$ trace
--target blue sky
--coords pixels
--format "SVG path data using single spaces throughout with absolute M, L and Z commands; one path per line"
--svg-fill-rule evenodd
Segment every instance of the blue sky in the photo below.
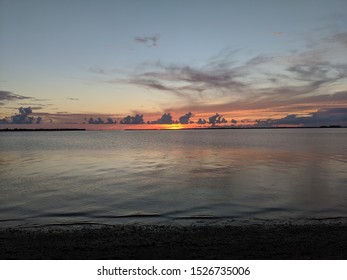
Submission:
M 155 119 L 168 111 L 176 118 L 190 111 L 194 114 L 193 119 L 206 118 L 216 112 L 223 114 L 227 119 L 246 120 L 279 120 L 289 116 L 312 117 L 315 112 L 339 108 L 347 108 L 347 1 L 338 0 L 328 1 L 221 1 L 66 1 L 0 0 L 0 69 L 1 117 L 12 116 L 20 106 L 31 106 L 34 113 L 51 122 L 82 122 L 84 117 L 93 116 L 120 118 L 128 114 L 143 113 L 146 120 Z

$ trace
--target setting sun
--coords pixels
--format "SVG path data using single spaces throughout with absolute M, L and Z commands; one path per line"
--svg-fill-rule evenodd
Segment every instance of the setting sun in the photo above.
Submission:
M 182 129 L 185 128 L 182 124 L 173 124 L 165 126 L 165 129 L 176 130 Z

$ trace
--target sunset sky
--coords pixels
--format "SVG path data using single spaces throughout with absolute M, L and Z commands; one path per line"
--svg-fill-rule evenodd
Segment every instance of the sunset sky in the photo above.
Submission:
M 128 0 L 77 0 L 73 1 L 25 0 L 0 0 L 0 117 L 3 127 L 12 122 L 22 123 L 23 119 L 10 117 L 19 114 L 18 108 L 31 106 L 34 121 L 41 117 L 41 124 L 51 125 L 80 124 L 92 117 L 119 121 L 127 116 L 143 115 L 144 122 L 158 120 L 166 113 L 170 113 L 174 122 L 191 111 L 192 115 L 181 119 L 196 122 L 201 118 L 207 121 L 217 113 L 228 122 L 222 125 L 259 125 L 263 126 L 292 125 L 347 125 L 347 0 L 267 0 L 263 1 L 233 0 L 140 1 Z

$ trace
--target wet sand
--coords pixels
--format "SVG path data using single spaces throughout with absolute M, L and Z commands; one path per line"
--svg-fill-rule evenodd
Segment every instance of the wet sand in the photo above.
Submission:
M 338 224 L 274 225 L 227 225 L 219 226 L 213 225 L 169 226 L 147 225 L 85 226 L 47 226 L 27 228 L 6 228 L 0 229 L 0 259 L 138 259 L 274 259 L 347 259 L 347 223 Z

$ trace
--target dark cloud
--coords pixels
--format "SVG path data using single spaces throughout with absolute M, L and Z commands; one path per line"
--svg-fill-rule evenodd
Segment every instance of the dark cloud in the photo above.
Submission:
M 118 122 L 116 121 L 111 118 L 107 118 L 105 121 L 104 119 L 100 117 L 96 118 L 91 117 L 85 120 L 89 121 L 88 122 L 88 124 L 115 124 Z
M 166 114 L 163 114 L 161 118 L 158 121 L 159 124 L 172 124 L 173 122 L 172 117 L 170 113 Z
M 6 124 L 10 123 L 10 122 L 7 117 L 0 119 L 0 124 Z
M 155 121 L 147 122 L 149 124 L 172 124 L 175 122 L 172 119 L 172 117 L 170 113 L 166 113 L 164 114 L 163 114 L 161 118 Z
M 263 121 L 258 121 L 258 126 L 266 126 L 289 125 L 314 126 L 325 126 L 338 125 L 343 126 L 347 125 L 347 108 L 329 108 L 325 109 L 321 109 L 315 112 L 310 113 L 308 116 L 304 116 L 296 114 L 290 114 L 283 118 L 274 120 L 271 119 Z
M 88 120 L 88 124 L 104 124 L 105 122 L 102 118 L 98 117 L 100 118 L 95 118 L 95 119 L 92 117 L 91 116 Z
M 190 119 L 193 115 L 191 112 L 188 113 L 180 117 L 179 118 L 179 122 L 182 124 L 188 124 Z
M 14 100 L 31 99 L 31 97 L 22 96 L 22 95 L 15 94 L 9 91 L 4 91 L 0 90 L 0 100 L 10 101 Z
M 205 124 L 208 122 L 204 119 L 199 118 L 199 121 L 198 119 L 197 124 Z
M 129 115 L 121 120 L 120 123 L 121 124 L 143 124 L 145 123 L 143 119 L 143 115 L 137 114 L 135 116 L 131 116 Z
M 215 126 L 215 124 L 227 123 L 227 120 L 220 115 L 221 114 L 216 113 L 216 114 L 210 117 L 209 118 L 209 123 L 213 125 L 211 126 Z
M 78 98 L 74 98 L 70 97 L 66 99 L 69 99 L 67 100 L 75 101 L 80 100 Z
M 107 118 L 106 123 L 109 124 L 114 124 L 118 122 L 116 121 L 115 121 L 111 118 Z
M 36 124 L 40 124 L 42 120 L 42 117 L 38 116 L 40 117 L 37 117 L 36 122 Z
M 33 112 L 31 107 L 21 107 L 18 109 L 19 113 L 19 114 L 12 115 L 11 117 L 7 117 L 0 120 L 1 125 L 2 124 L 6 123 L 19 124 L 30 124 L 37 123 L 37 124 L 41 123 L 42 119 L 42 117 L 37 117 L 36 119 L 33 115 L 32 117 L 32 112 Z
M 59 111 L 55 112 L 35 112 L 35 116 L 40 116 L 44 118 L 45 122 L 51 120 L 51 122 L 56 123 L 81 123 L 100 124 L 111 124 L 110 119 L 112 119 L 115 124 L 117 123 L 116 119 L 121 117 L 120 115 L 114 114 L 95 114 L 92 116 L 89 114 L 76 113 L 72 113 L 65 111 Z
M 148 47 L 157 47 L 159 38 L 159 35 L 155 35 L 151 36 L 147 36 L 137 37 L 134 38 L 135 42 L 146 45 Z

